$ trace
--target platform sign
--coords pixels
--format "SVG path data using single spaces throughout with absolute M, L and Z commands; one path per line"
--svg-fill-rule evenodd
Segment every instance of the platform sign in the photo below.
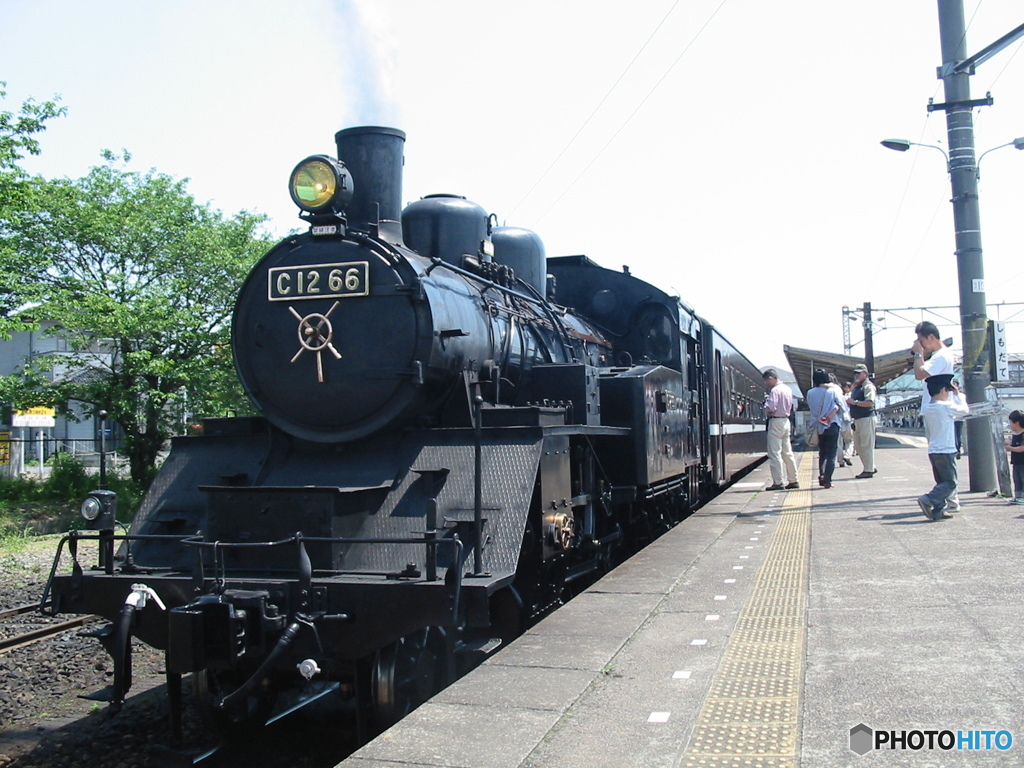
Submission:
M 27 409 L 15 411 L 12 417 L 11 427 L 51 428 L 55 426 L 55 409 L 48 407 L 35 407 Z
M 993 353 L 994 358 L 993 361 L 992 380 L 995 381 L 1005 382 L 1009 381 L 1009 358 L 1006 339 L 1005 321 L 992 321 Z

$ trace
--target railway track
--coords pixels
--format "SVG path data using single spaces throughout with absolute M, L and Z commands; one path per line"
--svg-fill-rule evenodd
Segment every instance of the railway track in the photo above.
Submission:
M 90 622 L 95 621 L 94 617 L 88 616 L 55 623 L 47 623 L 40 625 L 31 624 L 28 629 L 15 628 L 8 630 L 10 620 L 33 613 L 39 609 L 39 603 L 31 603 L 0 610 L 0 626 L 4 627 L 0 641 L 0 654 L 49 638 L 80 627 Z

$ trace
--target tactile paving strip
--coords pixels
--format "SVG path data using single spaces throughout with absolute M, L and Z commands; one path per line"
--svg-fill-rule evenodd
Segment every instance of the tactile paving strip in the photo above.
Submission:
M 810 525 L 812 466 L 816 465 L 817 454 L 804 454 L 800 482 L 805 489 L 788 493 L 769 547 L 748 600 L 740 614 L 686 748 L 678 765 L 682 768 L 796 768 L 800 727 L 800 700 L 806 627 L 806 604 Z

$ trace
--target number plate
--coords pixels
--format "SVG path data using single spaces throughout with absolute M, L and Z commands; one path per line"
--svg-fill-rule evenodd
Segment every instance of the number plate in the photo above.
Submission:
M 268 270 L 268 301 L 290 301 L 307 299 L 339 298 L 369 295 L 368 278 L 368 262 L 350 262 L 344 263 L 322 264 L 272 268 Z

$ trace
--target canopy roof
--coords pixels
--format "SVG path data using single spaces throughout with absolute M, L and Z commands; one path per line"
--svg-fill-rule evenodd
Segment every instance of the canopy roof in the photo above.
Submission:
M 796 348 L 786 345 L 783 349 L 787 360 L 802 393 L 806 393 L 813 385 L 811 379 L 813 370 L 822 369 L 829 373 L 834 373 L 840 384 L 853 380 L 853 366 L 865 363 L 863 358 L 823 351 Z M 877 386 L 883 386 L 912 367 L 913 363 L 913 356 L 909 348 L 875 357 L 871 377 Z

